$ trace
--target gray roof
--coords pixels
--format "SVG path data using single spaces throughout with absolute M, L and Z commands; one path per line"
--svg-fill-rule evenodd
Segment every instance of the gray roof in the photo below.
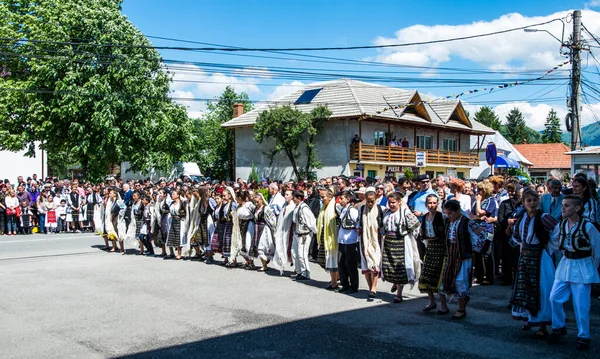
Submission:
M 574 151 L 566 152 L 566 154 L 571 155 L 587 155 L 600 154 L 600 146 L 588 146 Z
M 495 134 L 485 136 L 485 140 L 483 137 L 479 138 L 479 145 L 481 146 L 481 150 L 485 151 L 486 148 L 489 143 L 492 142 L 496 145 L 497 150 L 502 151 L 506 153 L 508 158 L 518 161 L 520 163 L 528 165 L 533 167 L 533 163 L 526 158 L 498 131 L 495 131 Z M 470 141 L 471 145 L 471 149 L 476 150 L 478 145 L 478 137 L 472 136 Z
M 407 108 L 406 105 L 414 101 L 420 101 L 421 98 L 417 90 L 406 90 L 353 80 L 341 79 L 332 81 L 310 84 L 278 99 L 269 105 L 262 105 L 251 111 L 246 113 L 223 124 L 222 127 L 227 128 L 246 127 L 254 125 L 259 114 L 271 107 L 286 105 L 292 105 L 305 91 L 313 89 L 322 89 L 310 103 L 294 105 L 299 110 L 306 113 L 321 105 L 327 105 L 332 114 L 331 118 L 335 119 L 356 118 L 366 115 L 375 119 L 393 120 L 431 126 L 451 128 L 477 134 L 494 134 L 493 130 L 471 119 L 469 126 L 454 119 L 452 115 L 459 110 L 464 111 L 459 100 L 441 100 L 422 103 L 422 107 L 429 119 L 413 113 L 404 113 Z M 397 106 L 393 110 L 388 107 Z

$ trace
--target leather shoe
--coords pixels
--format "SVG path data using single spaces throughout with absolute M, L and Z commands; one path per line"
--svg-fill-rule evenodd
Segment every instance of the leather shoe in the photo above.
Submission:
M 336 290 L 337 293 L 344 293 L 350 290 L 350 288 L 348 287 L 341 287 L 341 288 Z

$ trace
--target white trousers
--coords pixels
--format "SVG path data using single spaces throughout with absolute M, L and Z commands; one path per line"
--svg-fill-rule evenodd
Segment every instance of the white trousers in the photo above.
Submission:
M 309 253 L 309 251 L 311 244 L 312 240 L 312 236 L 310 234 L 301 236 L 294 234 L 291 252 L 296 274 L 300 274 L 310 279 Z
M 566 326 L 566 316 L 563 304 L 568 301 L 571 294 L 573 298 L 573 304 L 578 331 L 577 338 L 590 339 L 589 317 L 591 302 L 591 284 L 572 283 L 555 280 L 552 289 L 550 296 L 552 311 L 552 329 L 559 329 Z

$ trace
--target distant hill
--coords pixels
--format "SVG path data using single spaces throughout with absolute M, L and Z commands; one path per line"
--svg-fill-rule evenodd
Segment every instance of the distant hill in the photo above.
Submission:
M 600 122 L 595 122 L 586 126 L 581 129 L 582 138 L 581 140 L 582 144 L 586 144 L 588 146 L 600 146 Z M 562 135 L 562 139 L 564 143 L 570 144 L 571 140 L 571 133 L 565 131 Z

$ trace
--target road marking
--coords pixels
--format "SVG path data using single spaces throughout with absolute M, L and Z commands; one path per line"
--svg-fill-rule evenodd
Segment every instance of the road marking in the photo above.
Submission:
M 82 239 L 93 238 L 88 236 L 80 237 L 72 237 L 68 236 L 64 237 L 60 236 L 49 236 L 45 238 L 37 238 L 18 240 L 14 240 L 4 241 L 0 239 L 0 244 L 21 243 L 37 242 L 42 241 L 62 240 L 65 239 Z M 100 238 L 102 237 L 97 237 Z
M 98 254 L 102 252 L 94 251 L 87 251 L 85 252 L 61 253 L 44 255 L 39 255 L 20 257 L 14 257 L 0 258 L 0 262 L 14 260 L 25 260 L 29 259 L 50 258 L 54 257 L 71 256 L 77 255 L 94 254 Z

